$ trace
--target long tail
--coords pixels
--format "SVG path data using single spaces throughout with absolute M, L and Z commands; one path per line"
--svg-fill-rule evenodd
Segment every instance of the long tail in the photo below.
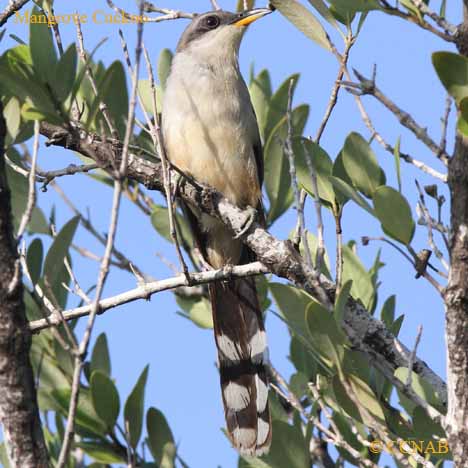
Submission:
M 270 413 L 268 402 L 268 376 L 267 372 L 268 356 L 267 340 L 254 280 L 253 277 L 210 284 L 210 292 L 213 314 L 215 340 L 217 344 L 222 395 L 228 432 L 233 445 L 242 455 L 259 456 L 267 452 L 270 446 L 272 434 Z

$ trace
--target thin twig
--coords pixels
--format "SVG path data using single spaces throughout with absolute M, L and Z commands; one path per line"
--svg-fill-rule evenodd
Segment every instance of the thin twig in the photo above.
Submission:
M 350 50 L 354 42 L 354 38 L 349 34 L 345 40 L 345 49 L 342 56 L 341 56 L 338 74 L 333 86 L 325 113 L 317 131 L 315 138 L 315 142 L 319 144 L 322 135 L 327 125 L 338 100 L 339 91 L 341 87 L 341 83 L 349 56 Z M 304 211 L 305 207 L 305 203 L 307 196 L 307 192 L 303 189 L 301 189 L 299 204 L 300 210 Z M 300 239 L 300 220 L 298 216 L 293 242 L 298 246 Z
M 344 263 L 343 256 L 343 239 L 341 219 L 342 215 L 341 208 L 335 209 L 333 209 L 333 214 L 335 222 L 336 248 L 336 257 L 335 268 L 336 280 L 337 292 L 341 289 Z M 335 297 L 338 298 L 338 293 Z
M 36 203 L 37 198 L 36 193 L 36 169 L 38 153 L 39 143 L 39 122 L 35 120 L 34 127 L 34 134 L 33 151 L 31 167 L 29 174 L 29 186 L 27 203 L 26 208 L 22 216 L 19 227 L 17 235 L 18 243 L 20 241 L 31 219 L 32 214 Z
M 315 400 L 318 404 L 333 430 L 334 435 L 335 433 L 336 444 L 346 449 L 351 455 L 362 463 L 362 465 L 371 468 L 377 468 L 378 466 L 370 460 L 364 457 L 355 449 L 351 445 L 347 443 L 339 429 L 336 425 L 332 415 L 328 409 L 323 399 L 314 383 L 309 382 L 308 387 L 312 394 Z M 360 442 L 364 445 L 370 444 L 365 439 L 361 437 Z M 358 437 L 359 432 L 355 434 Z
M 415 341 L 415 343 L 408 360 L 408 373 L 405 385 L 408 389 L 412 387 L 412 378 L 413 368 L 417 353 L 417 349 L 421 338 L 423 329 L 422 325 L 419 325 Z
M 376 139 L 381 146 L 394 157 L 395 152 L 395 148 L 387 142 L 375 128 L 362 102 L 361 96 L 357 93 L 354 97 L 363 121 L 369 130 L 372 137 Z M 423 172 L 428 174 L 446 183 L 447 183 L 447 175 L 437 171 L 421 161 L 416 159 L 409 155 L 400 151 L 399 156 L 402 160 L 409 164 L 411 164 Z M 345 75 L 348 80 L 352 80 L 348 70 L 345 70 Z
M 442 253 L 437 246 L 434 240 L 433 231 L 433 221 L 431 216 L 425 203 L 425 198 L 419 182 L 416 179 L 415 181 L 419 194 L 419 205 L 421 209 L 428 232 L 428 241 L 431 248 L 438 259 L 439 259 L 446 271 L 449 271 L 449 266 L 444 257 Z
M 306 263 L 312 270 L 313 264 L 307 238 L 307 233 L 305 228 L 304 209 L 300 202 L 300 194 L 299 190 L 294 157 L 294 153 L 292 145 L 292 92 L 294 81 L 291 79 L 288 92 L 287 117 L 287 136 L 284 145 L 285 152 L 288 156 L 291 182 L 293 188 L 295 203 L 295 207 L 297 211 L 299 231 L 299 236 L 302 243 Z M 307 154 L 305 154 L 305 158 L 307 159 Z
M 79 347 L 79 352 L 75 357 L 73 378 L 67 422 L 57 466 L 61 468 L 65 466 L 73 437 L 76 411 L 79 397 L 81 373 L 87 353 L 92 332 L 109 269 L 117 228 L 122 191 L 128 163 L 128 147 L 133 133 L 136 102 L 137 87 L 140 61 L 143 23 L 138 23 L 137 32 L 137 44 L 135 50 L 135 67 L 126 127 L 120 165 L 119 169 L 115 175 L 113 199 L 106 246 L 99 272 L 94 300 L 92 304 L 86 328 Z M 143 9 L 143 2 L 140 0 L 140 15 Z
M 81 213 L 57 183 L 53 181 L 50 185 L 58 194 L 74 214 L 80 218 L 80 225 L 84 228 L 103 245 L 105 246 L 107 240 L 105 236 L 98 232 L 98 231 L 92 224 L 90 219 Z M 133 267 L 141 276 L 149 279 L 151 277 L 143 273 L 143 271 L 135 266 L 134 262 L 131 261 L 118 249 L 113 245 L 113 256 L 117 260 L 110 263 L 116 266 L 131 273 L 132 271 L 130 265 L 133 265 Z M 101 262 L 102 258 L 92 253 L 88 250 L 73 244 L 71 246 L 83 256 L 92 260 Z
M 9 2 L 9 4 L 5 9 L 0 15 L 0 27 L 4 25 L 11 16 L 15 14 L 15 12 L 21 9 L 29 0 L 14 0 Z
M 210 0 L 212 6 L 214 10 L 221 10 L 221 8 L 217 1 L 218 0 Z
M 333 86 L 325 114 L 321 122 L 316 134 L 315 138 L 315 142 L 319 144 L 323 133 L 327 125 L 334 108 L 336 106 L 340 89 L 342 85 L 342 80 L 346 67 L 349 57 L 350 50 L 354 43 L 355 43 L 355 39 L 350 32 L 346 38 L 345 43 L 345 48 L 341 58 L 338 74 Z
M 366 425 L 378 434 L 379 438 L 384 442 L 387 447 L 393 447 L 393 441 L 388 434 L 388 428 L 381 424 L 362 402 L 357 395 L 352 385 L 348 382 L 347 377 L 343 375 L 340 380 L 346 391 L 347 395 L 356 406 L 361 414 Z M 412 457 L 419 463 L 428 468 L 435 468 L 431 462 L 427 461 L 416 452 L 416 450 L 410 448 L 407 442 L 400 437 L 397 437 L 398 446 L 403 446 L 405 450 L 396 450 L 392 451 L 392 455 L 404 466 L 410 468 L 410 464 L 405 456 Z
M 163 291 L 175 289 L 186 284 L 184 275 L 181 274 L 177 276 L 162 280 L 140 284 L 135 288 L 112 297 L 100 300 L 98 309 L 101 313 L 127 303 L 142 299 L 148 299 L 154 294 Z M 249 264 L 225 267 L 217 270 L 213 270 L 202 272 L 191 272 L 191 277 L 193 285 L 198 285 L 233 278 L 239 278 L 268 273 L 269 271 L 261 262 L 254 262 Z M 40 319 L 29 323 L 29 329 L 34 333 L 60 323 L 55 314 L 51 314 L 47 319 Z M 93 309 L 93 305 L 85 305 L 80 307 L 68 310 L 63 312 L 63 317 L 67 320 L 71 320 L 89 315 Z
M 156 90 L 153 71 L 147 50 L 143 45 L 145 59 L 152 93 L 152 103 L 154 119 L 154 124 L 148 118 L 148 123 L 152 136 L 155 151 L 160 155 L 163 171 L 163 180 L 168 208 L 169 224 L 171 237 L 174 243 L 180 264 L 183 272 L 187 280 L 187 285 L 191 285 L 191 282 L 188 268 L 183 256 L 176 229 L 174 210 L 172 199 L 171 186 L 171 167 L 168 163 L 167 155 L 162 136 L 160 124 L 160 119 L 157 107 Z
M 449 159 L 448 155 L 428 134 L 427 129 L 419 125 L 410 114 L 399 107 L 384 94 L 381 91 L 376 85 L 375 80 L 375 68 L 371 79 L 365 78 L 361 73 L 356 70 L 354 72 L 360 83 L 346 81 L 341 83 L 349 90 L 355 90 L 362 95 L 370 95 L 374 97 L 388 109 L 399 121 L 402 125 L 408 129 L 436 155 L 439 160 L 447 166 Z
M 181 18 L 191 19 L 194 17 L 194 13 L 189 13 L 178 10 L 167 9 L 154 6 L 152 3 L 145 1 L 144 4 L 144 12 L 148 12 L 161 13 L 162 15 L 158 17 L 154 18 L 144 16 L 144 22 L 149 23 L 153 22 L 154 23 L 169 20 L 173 20 Z M 123 16 L 127 19 L 132 19 L 135 15 L 129 13 L 121 8 L 117 7 L 111 0 L 107 0 L 107 4 L 115 11 Z
M 439 26 L 448 34 L 454 35 L 457 31 L 457 27 L 448 22 L 446 19 L 440 16 L 430 9 L 428 5 L 421 0 L 411 0 L 412 3 L 424 14 L 428 16 Z
M 418 16 L 403 12 L 397 8 L 393 7 L 385 0 L 380 0 L 381 5 L 384 7 L 385 11 L 393 15 L 404 19 L 434 34 L 444 40 L 448 42 L 455 42 L 456 33 L 450 34 L 446 32 L 440 30 L 434 27 L 434 26 Z M 456 27 L 452 26 L 451 29 Z
M 312 163 L 312 155 L 308 151 L 306 145 L 303 143 L 304 152 L 305 158 L 312 184 L 312 188 L 314 197 L 314 203 L 317 220 L 317 250 L 315 262 L 316 262 L 316 269 L 320 272 L 322 267 L 325 253 L 324 226 L 322 215 L 322 209 L 320 201 L 317 179 L 317 175 Z
M 446 100 L 446 105 L 444 115 L 442 119 L 441 120 L 442 130 L 441 135 L 441 139 L 439 145 L 440 151 L 442 152 L 446 152 L 447 142 L 447 132 L 449 117 L 452 105 L 452 98 L 448 93 Z
M 407 246 L 407 249 L 411 252 L 412 258 L 397 245 L 395 243 L 384 237 L 373 237 L 363 236 L 362 241 L 363 245 L 367 245 L 371 241 L 381 241 L 386 243 L 390 245 L 406 258 L 416 270 L 421 276 L 428 280 L 431 285 L 443 296 L 444 290 L 443 286 L 436 281 L 427 271 L 421 272 L 417 271 L 417 255 L 410 246 Z
M 46 295 L 38 283 L 34 285 L 31 276 L 26 260 L 26 248 L 24 244 L 19 253 L 19 258 L 21 263 L 22 269 L 26 277 L 34 287 L 30 292 L 33 298 L 37 303 L 39 307 L 38 308 L 45 320 L 49 320 L 53 316 L 57 323 L 51 324 L 53 336 L 64 350 L 69 351 L 74 351 L 66 341 L 58 329 L 58 324 L 63 324 L 67 327 L 63 318 L 61 309 L 53 304 Z M 44 307 L 49 312 L 49 316 L 45 313 Z M 74 341 L 72 338 L 70 342 L 73 347 Z
M 87 173 L 100 167 L 96 164 L 91 164 L 79 165 L 71 164 L 65 168 L 57 170 L 47 171 L 36 171 L 37 175 L 36 179 L 42 183 L 41 190 L 46 192 L 48 184 L 56 178 L 70 175 L 74 175 L 78 173 Z

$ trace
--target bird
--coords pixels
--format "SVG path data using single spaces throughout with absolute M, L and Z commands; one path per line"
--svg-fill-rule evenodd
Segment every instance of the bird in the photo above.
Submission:
M 239 207 L 256 209 L 257 220 L 264 223 L 262 200 L 263 162 L 263 149 L 257 121 L 247 86 L 240 71 L 238 56 L 241 42 L 248 25 L 270 13 L 272 8 L 258 8 L 238 13 L 216 10 L 196 15 L 180 37 L 171 65 L 163 96 L 161 126 L 164 145 L 168 160 L 180 172 L 217 190 L 232 203 Z M 268 452 L 272 437 L 272 427 L 268 398 L 268 368 L 269 358 L 264 321 L 254 278 L 242 278 L 213 282 L 209 286 L 222 397 L 228 435 L 234 448 L 245 456 L 260 456 Z M 191 227 L 196 246 L 209 267 L 215 269 L 230 265 L 245 264 L 255 259 L 254 254 L 219 221 L 194 207 L 184 205 L 183 209 Z

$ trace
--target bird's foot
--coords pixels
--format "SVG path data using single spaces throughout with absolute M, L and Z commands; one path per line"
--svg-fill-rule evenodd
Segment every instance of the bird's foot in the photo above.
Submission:
M 171 179 L 171 201 L 174 202 L 176 198 L 179 193 L 184 181 L 183 175 L 179 173 L 174 171 L 172 174 Z
M 250 228 L 255 221 L 257 217 L 257 211 L 253 208 L 249 206 L 246 210 L 247 212 L 248 210 L 248 216 L 246 220 L 243 224 L 240 231 L 234 236 L 234 239 L 238 239 L 242 237 Z

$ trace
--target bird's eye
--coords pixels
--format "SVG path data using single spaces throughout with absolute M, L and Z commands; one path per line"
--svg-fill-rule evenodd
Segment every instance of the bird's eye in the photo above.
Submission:
M 216 16 L 212 15 L 214 16 L 209 16 L 205 19 L 205 23 L 208 28 L 213 29 L 217 28 L 218 27 L 220 23 L 220 19 Z

